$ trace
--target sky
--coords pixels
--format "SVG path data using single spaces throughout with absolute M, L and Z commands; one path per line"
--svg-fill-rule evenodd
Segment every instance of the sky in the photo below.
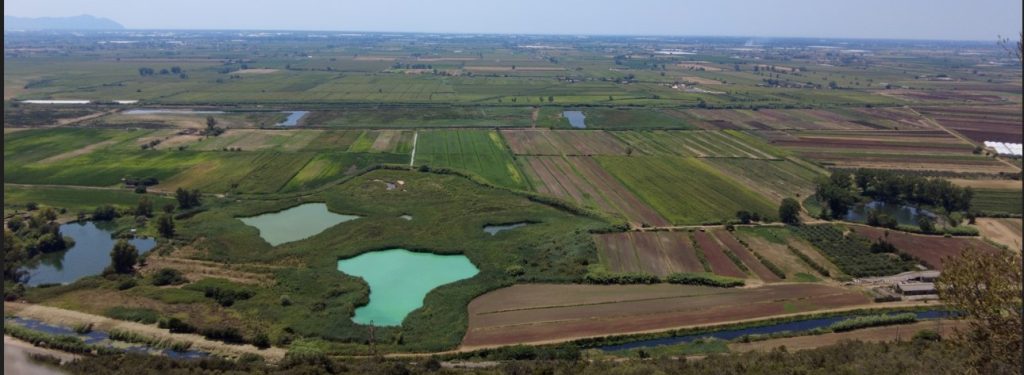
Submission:
M 53 17 L 86 14 L 109 18 L 131 29 L 213 29 L 386 31 L 397 32 L 636 35 L 857 38 L 905 39 L 994 40 L 1000 35 L 1018 37 L 1022 23 L 1022 0 L 567 0 L 275 0 L 178 0 L 174 1 L 104 0 L 4 0 L 4 15 L 27 17 Z

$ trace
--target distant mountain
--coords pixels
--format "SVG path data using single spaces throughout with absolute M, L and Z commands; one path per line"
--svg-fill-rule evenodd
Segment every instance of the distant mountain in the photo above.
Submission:
M 4 15 L 4 31 L 15 30 L 21 31 L 36 30 L 114 30 L 125 29 L 122 25 L 110 19 L 84 15 L 68 17 L 43 17 L 35 18 L 10 16 Z

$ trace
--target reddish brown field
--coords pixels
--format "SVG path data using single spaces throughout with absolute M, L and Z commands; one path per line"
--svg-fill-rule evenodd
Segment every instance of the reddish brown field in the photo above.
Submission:
M 645 204 L 617 180 L 606 172 L 599 164 L 589 157 L 567 157 L 540 156 L 536 157 L 520 157 L 527 175 L 539 193 L 565 199 L 609 213 L 622 216 L 635 225 L 644 224 L 658 226 L 669 225 L 668 221 Z
M 792 109 L 765 109 L 756 111 L 744 110 L 705 110 L 701 109 L 682 112 L 686 118 L 686 122 L 706 130 L 736 129 L 741 130 L 839 130 L 850 131 L 896 129 L 935 129 L 932 125 L 928 124 L 923 118 L 912 111 L 904 108 L 850 108 L 848 109 L 820 110 Z
M 739 278 L 745 278 L 748 276 L 724 253 L 720 244 L 713 238 L 705 232 L 698 231 L 694 233 L 694 239 L 710 265 L 713 272 L 720 275 Z
M 732 252 L 737 255 L 750 270 L 762 280 L 766 282 L 778 282 L 782 280 L 761 263 L 748 249 L 736 240 L 730 232 L 726 231 L 713 231 L 713 235 Z
M 686 233 L 676 232 L 625 232 L 617 233 L 593 235 L 600 255 L 610 272 L 643 272 L 659 276 L 664 276 L 677 272 L 705 272 Z
M 666 284 L 601 286 L 595 285 L 577 285 L 521 284 L 487 293 L 473 300 L 469 305 L 469 326 L 462 343 L 463 347 L 474 347 L 562 341 L 580 338 L 669 329 L 678 327 L 715 324 L 762 318 L 785 314 L 806 312 L 868 304 L 870 300 L 860 292 L 818 284 L 774 284 L 756 288 L 727 289 Z
M 548 156 L 555 155 L 590 156 L 597 155 L 625 155 L 627 146 L 616 138 L 604 131 L 557 130 L 537 129 L 517 129 L 501 131 L 513 153 L 520 155 Z
M 944 126 L 962 134 L 978 142 L 993 141 L 1019 143 L 1024 135 L 1024 123 L 1021 106 L 1014 106 L 958 107 L 926 107 L 917 109 L 923 114 L 932 118 Z
M 944 258 L 960 255 L 966 251 L 981 252 L 996 252 L 1001 250 L 985 242 L 975 238 L 955 237 L 947 238 L 942 236 L 926 235 L 919 235 L 873 227 L 857 225 L 851 227 L 860 235 L 872 240 L 885 239 L 891 243 L 898 249 L 919 259 L 931 268 L 942 270 Z M 886 238 L 885 232 L 889 232 Z

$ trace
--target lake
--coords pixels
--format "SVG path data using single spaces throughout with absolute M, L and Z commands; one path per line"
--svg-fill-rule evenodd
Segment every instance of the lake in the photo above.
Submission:
M 859 204 L 850 209 L 844 219 L 845 221 L 860 222 L 866 222 L 869 210 L 876 210 L 896 219 L 899 224 L 917 226 L 918 224 L 917 220 L 920 215 L 927 215 L 934 218 L 934 214 L 926 210 L 917 208 L 912 206 L 892 204 L 888 204 L 878 201 L 873 201 L 866 204 Z
M 111 236 L 111 232 L 97 227 L 93 222 L 89 221 L 84 223 L 68 223 L 60 226 L 60 233 L 73 239 L 75 243 L 69 250 L 42 255 L 39 260 L 23 269 L 28 272 L 27 286 L 37 286 L 43 284 L 68 284 L 86 276 L 99 275 L 111 263 L 110 254 L 116 241 Z M 156 240 L 147 238 L 136 238 L 128 241 L 138 249 L 140 254 L 147 252 L 156 246 Z
M 290 113 L 285 120 L 275 125 L 278 126 L 285 126 L 285 127 L 297 125 L 299 120 L 305 116 L 309 111 L 288 111 L 283 113 Z
M 378 326 L 398 326 L 410 312 L 422 306 L 424 299 L 428 292 L 440 286 L 472 277 L 480 271 L 463 255 L 441 255 L 409 251 L 405 249 L 389 249 L 365 253 L 349 259 L 338 260 L 338 270 L 349 275 L 363 278 L 370 287 L 369 303 L 356 309 L 353 321 L 360 324 L 370 324 Z
M 514 229 L 525 226 L 531 224 L 528 222 L 519 222 L 515 223 L 495 225 L 488 225 L 484 226 L 483 230 L 493 236 L 500 232 Z
M 359 218 L 359 216 L 337 214 L 329 211 L 325 203 L 306 203 L 282 211 L 264 214 L 252 217 L 238 218 L 244 223 L 258 229 L 260 236 L 272 246 L 304 239 L 310 237 L 338 224 Z
M 585 115 L 580 111 L 564 111 L 563 114 L 564 117 L 567 118 L 573 128 L 586 128 L 585 121 Z

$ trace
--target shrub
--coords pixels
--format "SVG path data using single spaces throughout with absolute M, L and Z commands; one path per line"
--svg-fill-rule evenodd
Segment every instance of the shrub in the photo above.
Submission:
M 598 284 L 652 284 L 660 282 L 660 280 L 657 276 L 641 273 L 612 273 L 604 271 L 594 271 L 586 274 L 584 279 L 587 283 Z
M 862 328 L 889 325 L 912 323 L 917 321 L 916 315 L 912 313 L 903 313 L 892 315 L 881 315 L 861 316 L 852 318 L 837 322 L 831 325 L 830 329 L 835 332 L 843 332 Z
M 99 221 L 105 221 L 112 220 L 116 218 L 118 213 L 115 207 L 108 205 L 104 205 L 95 208 L 92 214 L 92 219 Z
M 173 285 L 178 285 L 187 282 L 187 280 L 179 270 L 170 268 L 162 268 L 155 273 L 151 283 L 156 286 Z
M 155 310 L 144 308 L 136 308 L 119 306 L 115 306 L 104 311 L 104 315 L 114 319 L 137 322 L 145 324 L 150 324 L 157 323 L 159 319 L 158 314 Z
M 710 273 L 673 273 L 666 277 L 666 281 L 673 284 L 700 285 L 718 287 L 736 287 L 745 285 L 744 280 L 736 278 L 721 276 Z

